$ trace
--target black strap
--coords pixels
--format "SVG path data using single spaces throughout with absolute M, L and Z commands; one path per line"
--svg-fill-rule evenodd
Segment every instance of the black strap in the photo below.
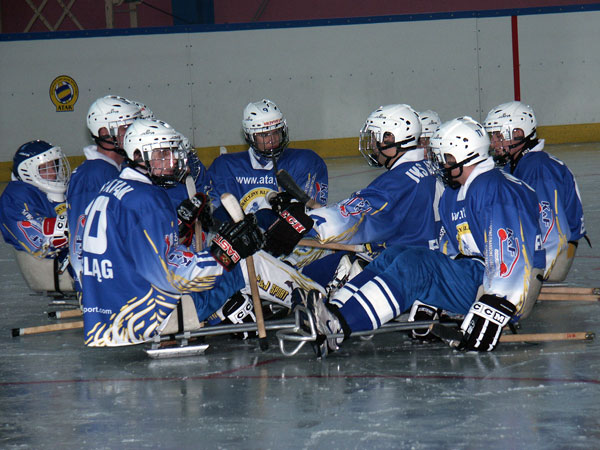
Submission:
M 177 305 L 178 325 L 178 334 L 184 332 L 184 322 L 183 313 L 182 300 L 181 298 L 177 304 Z

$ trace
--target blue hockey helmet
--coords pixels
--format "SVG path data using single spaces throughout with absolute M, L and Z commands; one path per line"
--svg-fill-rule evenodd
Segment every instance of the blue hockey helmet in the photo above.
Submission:
M 41 140 L 34 140 L 21 145 L 15 154 L 13 160 L 13 175 L 16 179 L 33 185 L 48 194 L 53 194 L 64 195 L 70 178 L 71 172 L 69 163 L 61 148 Z

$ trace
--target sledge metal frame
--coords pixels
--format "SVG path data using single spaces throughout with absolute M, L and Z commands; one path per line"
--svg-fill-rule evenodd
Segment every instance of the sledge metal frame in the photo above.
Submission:
M 248 332 L 258 332 L 257 323 L 248 323 L 246 324 L 236 324 L 220 325 L 205 327 L 194 330 L 186 330 L 171 334 L 157 334 L 150 342 L 150 346 L 144 349 L 147 355 L 154 359 L 189 356 L 202 354 L 210 345 L 203 341 L 199 344 L 190 344 L 190 340 L 193 339 Z M 308 342 L 316 342 L 318 336 L 313 314 L 304 307 L 300 305 L 295 307 L 293 320 L 286 318 L 278 320 L 265 321 L 265 327 L 267 331 L 275 331 L 281 353 L 287 357 L 295 356 L 304 346 Z M 352 333 L 352 337 L 360 337 L 364 339 L 370 339 L 376 334 L 428 328 L 439 321 L 423 321 L 407 322 L 404 316 L 394 321 L 384 324 L 381 328 L 376 330 L 360 331 Z M 308 317 L 309 329 L 302 325 L 302 316 Z M 343 338 L 344 334 L 334 334 L 325 336 L 329 338 Z M 294 348 L 289 348 L 289 343 L 295 343 Z M 164 345 L 174 341 L 174 345 L 170 346 Z
M 304 346 L 308 342 L 316 342 L 318 336 L 317 334 L 314 316 L 306 307 L 299 305 L 295 307 L 295 322 L 293 328 L 288 328 L 280 329 L 276 334 L 278 340 L 281 353 L 285 356 L 290 357 L 296 355 Z M 439 323 L 439 321 L 418 321 L 408 322 L 402 317 L 382 325 L 380 329 L 353 332 L 351 336 L 369 339 L 378 334 L 401 331 L 408 331 L 428 328 L 435 323 Z M 326 338 L 344 338 L 343 333 L 325 335 Z M 308 317 L 308 330 L 302 326 L 302 316 Z M 296 346 L 289 351 L 286 347 L 287 342 L 295 342 Z

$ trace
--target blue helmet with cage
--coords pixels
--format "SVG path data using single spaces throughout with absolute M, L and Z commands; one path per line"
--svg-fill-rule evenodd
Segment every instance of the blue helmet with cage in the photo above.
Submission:
M 28 183 L 38 188 L 47 194 L 64 197 L 70 177 L 71 173 L 69 162 L 60 147 L 51 144 L 45 141 L 39 140 L 34 140 L 21 145 L 13 157 L 13 175 L 14 179 Z

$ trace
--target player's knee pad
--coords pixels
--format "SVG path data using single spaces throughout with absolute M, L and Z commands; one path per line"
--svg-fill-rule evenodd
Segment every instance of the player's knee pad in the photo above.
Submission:
M 331 298 L 350 280 L 362 272 L 364 268 L 369 262 L 352 254 L 347 254 L 341 258 L 335 273 L 333 280 L 330 281 L 326 287 L 327 298 Z
M 401 298 L 399 292 L 394 292 L 390 285 L 382 277 L 374 276 L 358 288 L 353 281 L 349 282 L 330 300 L 331 304 L 339 308 L 345 317 L 350 328 L 354 331 L 377 329 L 402 313 Z M 369 276 L 366 269 L 354 279 L 358 281 L 363 281 L 363 275 Z

